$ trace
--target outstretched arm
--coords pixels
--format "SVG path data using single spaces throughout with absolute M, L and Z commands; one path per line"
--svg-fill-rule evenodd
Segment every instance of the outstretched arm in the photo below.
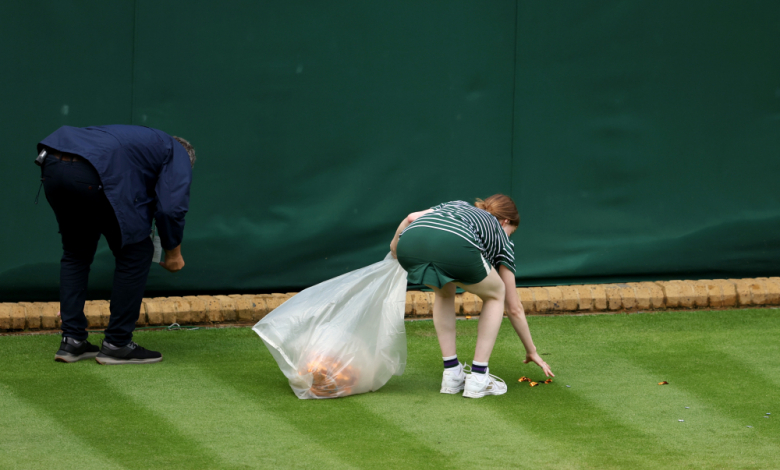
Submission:
M 433 211 L 432 209 L 427 209 L 427 210 L 411 213 L 402 221 L 397 230 L 394 237 L 391 242 L 390 247 L 392 253 L 394 258 L 397 258 L 396 250 L 399 238 L 401 233 L 413 222 L 418 218 L 423 215 L 429 213 Z
M 504 265 L 499 265 L 499 274 L 505 285 L 505 305 L 508 316 L 526 351 L 526 357 L 523 363 L 533 362 L 543 369 L 546 376 L 554 376 L 549 366 L 538 354 L 532 339 L 525 315 L 524 310 L 517 293 L 514 273 Z

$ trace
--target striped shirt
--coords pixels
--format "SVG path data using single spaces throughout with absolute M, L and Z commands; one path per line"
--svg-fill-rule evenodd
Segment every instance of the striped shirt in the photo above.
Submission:
M 459 236 L 478 248 L 485 259 L 497 269 L 501 263 L 515 273 L 514 244 L 508 237 L 495 216 L 464 201 L 453 201 L 434 206 L 432 212 L 425 214 L 417 219 L 402 232 L 401 236 L 407 231 L 415 228 L 424 227 L 446 231 Z

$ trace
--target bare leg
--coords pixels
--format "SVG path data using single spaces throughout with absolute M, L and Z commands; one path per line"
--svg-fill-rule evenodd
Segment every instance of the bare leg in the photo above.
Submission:
M 435 299 L 433 307 L 433 320 L 443 357 L 447 357 L 456 355 L 456 319 L 454 306 L 454 302 L 456 289 L 454 283 L 447 283 L 440 289 L 433 286 L 428 286 L 435 292 Z
M 492 352 L 503 317 L 505 292 L 505 286 L 502 280 L 493 267 L 488 276 L 479 283 L 468 285 L 460 283 L 454 283 L 459 287 L 480 297 L 483 301 L 483 307 L 479 321 L 477 342 L 473 361 L 487 363 Z

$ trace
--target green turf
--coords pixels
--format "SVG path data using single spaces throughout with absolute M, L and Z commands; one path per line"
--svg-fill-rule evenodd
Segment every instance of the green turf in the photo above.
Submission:
M 521 346 L 508 322 L 503 325 L 491 363 L 491 371 L 508 381 L 507 395 L 474 400 L 439 394 L 441 359 L 431 321 L 407 323 L 409 354 L 406 374 L 392 379 L 380 392 L 334 400 L 297 400 L 260 339 L 248 328 L 187 331 L 138 331 L 135 339 L 148 348 L 162 350 L 166 359 L 157 365 L 109 367 L 86 361 L 69 365 L 53 362 L 58 336 L 0 336 L 0 468 L 114 469 L 290 468 L 780 468 L 780 310 L 756 310 L 528 318 L 537 344 L 557 376 L 552 384 L 532 388 L 516 381 L 522 375 L 543 378 L 538 368 L 521 364 Z M 460 360 L 471 359 L 477 321 L 458 322 Z

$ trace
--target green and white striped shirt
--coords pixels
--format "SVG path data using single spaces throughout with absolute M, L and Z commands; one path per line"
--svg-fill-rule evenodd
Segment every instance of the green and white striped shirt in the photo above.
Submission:
M 507 236 L 496 217 L 486 211 L 479 209 L 464 201 L 452 201 L 432 207 L 433 211 L 418 218 L 403 231 L 401 236 L 407 231 L 415 228 L 424 227 L 446 231 L 459 236 L 478 248 L 485 259 L 497 269 L 501 263 L 515 273 L 514 244 Z

